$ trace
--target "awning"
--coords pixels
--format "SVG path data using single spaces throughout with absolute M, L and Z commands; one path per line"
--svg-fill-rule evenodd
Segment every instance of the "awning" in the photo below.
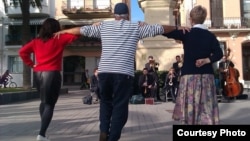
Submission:
M 90 19 L 75 19 L 61 18 L 63 19 L 58 19 L 59 23 L 62 25 L 89 25 L 97 22 L 109 20 L 113 20 L 110 18 L 106 18 Z M 12 19 L 6 18 L 5 20 L 4 18 L 3 25 L 22 25 L 22 19 Z M 41 19 L 30 19 L 30 25 L 42 25 L 42 23 L 47 19 L 45 18 Z
M 5 20 L 4 18 L 3 24 L 6 25 L 22 25 L 22 19 L 12 19 L 6 18 Z M 45 18 L 41 19 L 30 19 L 30 25 L 42 25 L 42 23 L 45 22 L 43 21 L 47 19 Z

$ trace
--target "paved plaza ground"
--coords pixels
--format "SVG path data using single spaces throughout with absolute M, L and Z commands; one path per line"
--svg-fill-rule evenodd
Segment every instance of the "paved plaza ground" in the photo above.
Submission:
M 47 133 L 49 137 L 52 141 L 98 141 L 99 133 L 99 104 L 85 105 L 82 102 L 82 97 L 88 93 L 88 90 L 83 90 L 71 89 L 68 94 L 61 95 L 56 106 L 53 119 Z M 129 104 L 129 117 L 122 134 L 120 141 L 172 141 L 172 125 L 178 123 L 171 120 L 173 106 L 175 105 L 171 102 L 158 102 L 153 105 L 147 105 L 143 104 L 135 105 Z M 40 125 L 40 118 L 38 113 L 39 99 L 21 102 L 4 105 L 0 105 L 0 141 L 35 141 Z M 228 103 L 219 103 L 220 109 L 221 124 L 250 124 L 250 98 L 244 100 L 238 100 Z M 250 92 L 246 91 L 246 94 L 250 95 Z

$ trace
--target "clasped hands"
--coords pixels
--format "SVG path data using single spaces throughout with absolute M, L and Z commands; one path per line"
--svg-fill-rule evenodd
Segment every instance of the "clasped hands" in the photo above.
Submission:
M 143 83 L 144 88 L 145 87 L 152 88 L 152 85 L 147 85 L 146 81 L 145 83 Z
M 200 67 L 211 62 L 209 58 L 203 58 L 201 59 L 197 59 L 195 63 L 196 67 Z

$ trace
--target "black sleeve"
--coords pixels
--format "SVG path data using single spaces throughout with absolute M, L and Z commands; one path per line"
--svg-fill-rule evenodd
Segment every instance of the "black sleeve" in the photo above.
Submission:
M 174 30 L 174 31 L 167 33 L 161 34 L 164 36 L 168 38 L 173 38 L 171 39 L 179 40 L 183 41 L 184 37 L 183 31 L 181 30 Z
M 234 67 L 234 64 L 231 60 L 229 65 L 232 67 Z
M 141 87 L 143 83 L 143 76 L 141 76 L 139 77 L 138 86 Z
M 154 86 L 156 84 L 154 83 L 155 81 L 154 82 L 155 78 L 151 75 L 148 75 L 149 80 L 148 81 L 149 84 L 147 85 L 151 85 Z
M 223 53 L 218 40 L 217 40 L 215 36 L 212 37 L 213 39 L 211 46 L 212 48 L 212 53 L 210 57 L 209 58 L 211 63 L 213 63 L 220 60 L 223 56 Z
M 96 81 L 95 80 L 95 76 L 93 76 L 95 75 L 91 76 L 90 81 L 90 91 L 92 92 L 96 91 L 97 87 Z

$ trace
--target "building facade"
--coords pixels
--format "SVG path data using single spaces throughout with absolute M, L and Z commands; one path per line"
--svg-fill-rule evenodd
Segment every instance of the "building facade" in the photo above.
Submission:
M 13 77 L 13 81 L 15 81 L 20 88 L 22 86 L 23 76 L 22 78 L 23 70 L 23 64 L 18 54 L 18 50 L 22 45 L 21 40 L 22 16 L 21 9 L 19 3 L 14 4 L 14 0 L 6 0 L 4 4 L 3 1 L 0 1 L 1 9 L 0 13 L 2 14 L 2 18 L 1 35 L 0 58 L 1 62 L 0 67 L 0 73 L 1 75 L 7 70 L 11 71 L 10 72 Z M 43 8 L 39 9 L 38 7 L 34 6 L 34 4 L 31 0 L 30 15 L 30 27 L 31 31 L 30 33 L 33 39 L 35 37 L 43 21 L 53 13 L 53 11 L 52 7 L 54 6 L 52 2 L 47 0 L 48 1 L 42 1 Z
M 3 32 L 3 24 L 4 10 L 3 4 L 0 2 L 0 35 L 4 35 L 2 34 Z M 3 52 L 3 45 L 4 47 L 3 40 L 3 36 L 1 36 L 0 39 L 0 69 L 1 69 L 2 67 L 3 69 L 3 58 L 2 60 Z M 0 74 L 1 76 L 2 72 L 2 71 L 0 70 Z
M 119 2 L 123 2 L 130 5 L 130 0 L 41 0 L 42 8 L 37 8 L 31 0 L 30 13 L 30 22 L 31 34 L 32 38 L 36 37 L 43 22 L 46 18 L 51 17 L 57 19 L 60 23 L 63 29 L 79 26 L 89 25 L 100 21 L 113 19 L 113 10 L 115 3 Z M 22 45 L 21 40 L 22 16 L 20 8 L 20 5 L 14 5 L 12 0 L 6 0 L 6 11 L 3 6 L 5 4 L 0 0 L 0 17 L 1 15 L 0 24 L 0 33 L 2 34 L 0 50 L 0 75 L 4 73 L 8 69 L 13 77 L 13 81 L 17 83 L 18 87 L 23 87 L 23 63 L 18 54 L 18 50 L 20 49 Z M 89 75 L 92 75 L 94 68 L 98 66 L 99 61 L 101 52 L 101 47 L 100 40 L 91 38 L 81 37 L 81 38 L 68 46 L 66 48 L 63 55 L 63 68 L 62 72 L 63 80 L 63 85 L 75 85 L 81 83 L 81 74 L 85 69 L 89 69 Z M 31 73 L 32 78 L 31 82 L 33 86 L 33 73 Z
M 223 51 L 225 55 L 229 55 L 228 57 L 235 65 L 235 68 L 238 69 L 240 74 L 239 79 L 246 87 L 250 88 L 250 29 L 250 0 L 230 0 L 230 2 L 227 0 L 199 0 L 187 1 L 187 0 L 183 2 L 181 13 L 183 11 L 182 18 L 182 24 L 187 23 L 188 19 L 188 13 L 193 6 L 200 5 L 206 7 L 208 14 L 205 24 L 209 29 L 209 30 L 215 34 L 220 42 Z M 231 50 L 229 54 L 228 49 Z
M 182 45 L 178 43 L 174 40 L 173 39 L 169 39 L 160 35 L 158 35 L 158 36 L 141 40 L 138 44 L 138 46 L 136 54 L 136 69 L 138 70 L 142 70 L 147 62 L 148 62 L 148 56 L 153 56 L 155 61 L 159 63 L 159 70 L 161 71 L 165 71 L 170 69 L 175 61 L 176 61 L 174 56 L 183 54 L 183 52 Z M 176 17 L 175 16 L 175 10 L 181 3 L 177 0 L 153 0 L 155 1 L 149 0 L 138 0 L 139 6 L 142 10 L 144 13 L 144 18 L 146 23 L 153 24 L 171 25 L 175 25 L 177 21 Z
M 205 23 L 211 32 L 215 34 L 220 42 L 222 50 L 226 53 L 228 48 L 232 49 L 230 58 L 234 63 L 240 74 L 239 80 L 244 83 L 244 87 L 249 87 L 250 72 L 250 0 L 229 0 L 215 0 L 138 0 L 139 5 L 144 14 L 145 23 L 158 23 L 160 24 L 189 26 L 188 18 L 190 10 L 196 5 L 201 5 L 207 8 L 208 14 Z M 112 20 L 114 4 L 118 2 L 124 2 L 130 4 L 130 0 L 42 0 L 43 8 L 31 7 L 30 11 L 31 15 L 30 24 L 32 37 L 36 36 L 43 21 L 48 17 L 52 17 L 58 19 L 63 29 L 78 26 L 82 26 L 91 24 L 95 22 L 106 20 Z M 3 74 L 5 70 L 9 69 L 19 87 L 22 87 L 22 74 L 23 64 L 18 55 L 18 50 L 21 46 L 20 37 L 21 23 L 22 25 L 20 7 L 13 7 L 12 0 L 8 0 L 7 7 L 8 9 L 6 13 L 0 0 L 0 26 L 2 35 L 0 49 L 0 74 Z M 63 68 L 62 72 L 63 80 L 63 85 L 80 84 L 82 71 L 88 69 L 91 76 L 92 70 L 97 67 L 100 59 L 101 49 L 101 40 L 83 37 L 66 47 L 63 57 Z M 183 54 L 182 45 L 175 41 L 158 35 L 157 37 L 144 39 L 138 43 L 138 48 L 136 52 L 135 69 L 142 70 L 146 62 L 149 55 L 153 55 L 156 61 L 159 62 L 159 70 L 168 70 L 175 61 L 175 56 Z

